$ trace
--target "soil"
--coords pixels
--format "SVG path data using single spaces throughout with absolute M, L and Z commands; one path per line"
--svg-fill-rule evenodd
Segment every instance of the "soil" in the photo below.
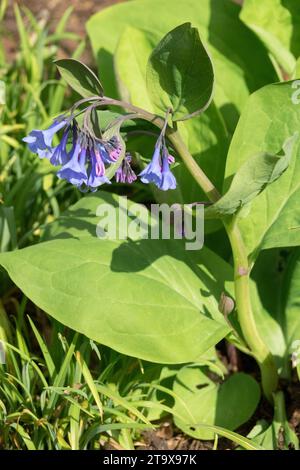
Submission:
M 73 11 L 70 17 L 66 28 L 68 32 L 72 32 L 77 34 L 83 38 L 86 37 L 85 24 L 91 15 L 113 4 L 120 3 L 124 0 L 49 0 L 46 2 L 38 0 L 9 0 L 9 4 L 6 16 L 4 22 L 4 45 L 8 59 L 14 58 L 18 41 L 16 41 L 17 29 L 14 14 L 13 4 L 17 3 L 21 9 L 24 7 L 29 9 L 37 19 L 44 20 L 52 33 L 55 27 L 68 7 L 73 6 Z M 62 42 L 58 53 L 59 57 L 69 57 L 74 49 L 74 41 L 66 40 Z M 87 64 L 92 65 L 92 55 L 89 44 L 87 42 L 87 48 L 81 59 Z

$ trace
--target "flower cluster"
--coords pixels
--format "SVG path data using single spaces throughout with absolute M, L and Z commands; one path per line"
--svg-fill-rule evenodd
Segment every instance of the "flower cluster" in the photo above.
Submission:
M 107 167 L 114 163 L 118 163 L 115 178 L 117 182 L 126 183 L 132 183 L 138 178 L 131 167 L 131 157 L 128 153 L 122 152 L 121 138 L 116 134 L 108 139 L 98 138 L 84 126 L 81 129 L 75 119 L 59 116 L 47 130 L 32 130 L 29 135 L 23 139 L 28 145 L 29 149 L 41 158 L 47 158 L 55 166 L 61 166 L 56 175 L 61 179 L 66 180 L 84 192 L 88 190 L 95 191 L 102 184 L 110 182 L 106 174 Z M 154 153 L 151 161 L 139 175 L 142 182 L 147 183 L 154 183 L 160 190 L 176 189 L 176 180 L 170 169 L 170 164 L 174 162 L 174 158 L 168 153 L 163 130 L 157 141 Z M 61 142 L 56 146 L 52 144 L 54 135 L 62 130 Z

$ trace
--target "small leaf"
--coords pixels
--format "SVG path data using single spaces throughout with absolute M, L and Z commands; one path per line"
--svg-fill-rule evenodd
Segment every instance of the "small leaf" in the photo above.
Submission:
M 192 27 L 190 23 L 186 23 L 170 31 L 159 43 L 150 56 L 147 67 L 147 86 L 150 97 L 157 108 L 164 113 L 168 108 L 172 108 L 174 120 L 184 120 L 202 112 L 208 107 L 212 98 L 214 79 L 214 74 L 212 64 L 210 58 L 201 41 L 198 30 Z
M 215 383 L 207 376 L 205 368 L 186 366 L 179 371 L 175 380 L 173 390 L 176 395 L 174 408 L 175 424 L 187 434 L 199 439 L 213 439 L 215 434 L 211 428 L 207 428 L 199 425 L 213 425 L 220 426 L 229 430 L 233 430 L 249 420 L 254 412 L 258 404 L 260 397 L 260 391 L 259 386 L 255 380 L 250 376 L 243 373 L 238 373 L 233 375 L 220 385 Z M 242 401 L 239 397 L 243 397 Z M 177 414 L 180 418 L 176 418 Z
M 54 61 L 63 79 L 78 93 L 85 98 L 92 96 L 103 96 L 103 89 L 101 84 L 97 77 L 92 70 L 81 62 L 77 60 L 73 59 L 62 59 L 60 60 Z
M 255 155 L 247 160 L 239 169 L 233 178 L 230 188 L 224 196 L 211 207 L 207 209 L 207 215 L 231 215 L 238 211 L 241 207 L 250 202 L 268 185 L 277 180 L 288 167 L 295 148 L 295 144 L 299 137 L 299 133 L 295 132 L 293 136 L 287 139 L 283 145 L 282 151 L 275 155 L 268 153 L 262 153 Z

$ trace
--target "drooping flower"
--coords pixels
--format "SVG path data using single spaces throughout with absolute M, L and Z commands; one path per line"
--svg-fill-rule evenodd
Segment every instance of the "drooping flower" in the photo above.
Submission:
M 61 142 L 53 149 L 50 159 L 51 164 L 55 166 L 62 165 L 66 164 L 68 160 L 67 144 L 69 136 L 70 127 L 68 126 L 64 132 Z M 73 137 L 74 135 L 74 130 L 73 132 Z
M 164 191 L 171 189 L 176 189 L 176 180 L 174 176 L 170 170 L 169 163 L 169 156 L 168 152 L 166 148 L 163 149 L 162 166 L 162 171 L 161 176 L 162 174 L 161 182 L 159 188 Z
M 111 161 L 108 151 L 106 149 L 104 144 L 102 143 L 97 143 L 96 146 L 97 149 L 100 153 L 102 161 L 106 164 L 110 164 L 112 163 L 112 159 Z
M 117 136 L 113 136 L 108 140 L 103 142 L 103 145 L 105 150 L 108 155 L 110 162 L 116 162 L 119 158 L 121 154 L 122 150 L 122 147 L 120 142 Z
M 105 168 L 103 160 L 101 159 L 101 155 L 97 148 L 95 151 L 92 147 L 89 152 L 90 156 L 89 169 L 89 174 L 88 178 L 87 183 L 88 188 L 92 190 L 96 190 L 96 188 L 105 183 L 110 184 L 110 180 L 105 176 Z
M 151 161 L 141 173 L 140 172 L 141 181 L 146 184 L 150 183 L 154 183 L 158 188 L 164 191 L 176 188 L 176 180 L 170 169 L 169 165 L 174 162 L 174 158 L 169 153 L 165 141 L 164 137 L 161 133 L 155 146 L 155 150 Z
M 127 183 L 131 184 L 132 183 L 137 179 L 137 177 L 135 173 L 131 167 L 131 160 L 132 160 L 131 156 L 128 152 L 122 161 L 121 165 L 120 166 L 117 170 L 115 174 L 115 176 L 116 182 Z
M 69 153 L 69 159 L 67 163 L 58 171 L 57 175 L 60 179 L 64 179 L 68 181 L 73 185 L 79 188 L 83 185 L 87 183 L 88 178 L 86 168 L 86 148 L 82 146 L 78 140 Z
M 55 134 L 61 129 L 66 126 L 67 120 L 59 117 L 52 123 L 50 127 L 45 130 L 37 130 L 35 129 L 30 132 L 29 135 L 22 139 L 27 143 L 29 148 L 33 153 L 37 153 L 40 158 L 51 158 L 53 150 L 52 145 L 52 141 Z
M 159 186 L 161 179 L 161 158 L 160 154 L 161 152 L 160 145 L 156 145 L 154 153 L 151 161 L 139 175 L 141 178 L 142 182 L 147 184 L 152 182 L 158 186 Z

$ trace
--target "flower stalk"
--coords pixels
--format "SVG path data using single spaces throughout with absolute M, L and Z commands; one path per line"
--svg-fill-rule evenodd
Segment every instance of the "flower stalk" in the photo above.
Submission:
M 223 222 L 231 244 L 233 254 L 234 266 L 234 280 L 236 307 L 241 328 L 245 339 L 260 367 L 262 382 L 262 387 L 266 397 L 271 403 L 273 400 L 272 394 L 277 389 L 278 381 L 278 374 L 274 359 L 259 333 L 255 320 L 251 303 L 250 288 L 250 269 L 247 254 L 242 236 L 236 222 L 235 217 L 229 222 Z

